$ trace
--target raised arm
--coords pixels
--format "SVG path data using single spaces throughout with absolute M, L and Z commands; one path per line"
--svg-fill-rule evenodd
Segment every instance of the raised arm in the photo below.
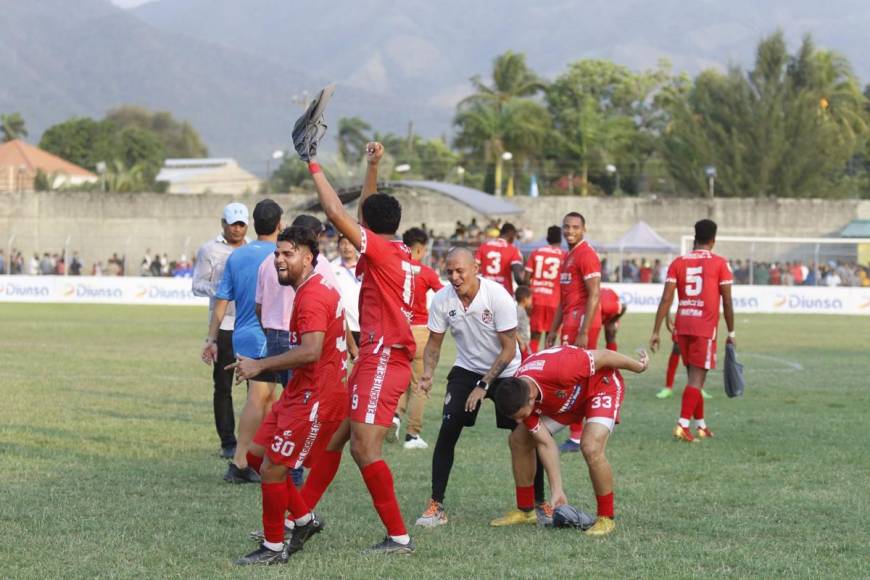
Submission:
M 649 347 L 654 354 L 658 350 L 660 342 L 659 333 L 662 324 L 669 312 L 673 301 L 676 284 L 673 282 L 666 282 L 663 291 L 661 300 L 656 313 L 653 330 L 650 339 Z
M 367 166 L 365 180 L 361 192 L 358 204 L 358 220 L 361 225 L 366 226 L 362 213 L 363 204 L 370 195 L 377 193 L 378 171 L 378 167 L 381 159 L 384 153 L 384 148 L 382 144 L 378 142 L 368 142 L 366 148 Z

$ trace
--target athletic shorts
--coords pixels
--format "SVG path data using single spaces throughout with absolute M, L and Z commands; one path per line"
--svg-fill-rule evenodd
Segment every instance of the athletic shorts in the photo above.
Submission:
M 454 366 L 448 375 L 448 380 L 444 402 L 442 419 L 443 423 L 460 417 L 465 427 L 471 427 L 475 425 L 477 416 L 482 405 L 481 403 L 473 412 L 466 412 L 465 405 L 467 398 L 484 375 L 476 373 L 460 367 Z M 496 426 L 501 429 L 513 430 L 516 426 L 516 422 L 509 417 L 501 414 L 496 407 Z M 489 388 L 486 397 L 492 400 L 499 387 L 500 381 L 496 380 Z
M 284 465 L 291 469 L 302 467 L 311 453 L 319 436 L 321 426 L 318 421 L 317 414 L 319 403 L 308 391 L 308 396 L 304 393 L 293 397 L 282 397 L 276 402 L 261 424 L 253 440 L 254 444 L 264 447 L 266 455 L 272 463 Z
M 391 427 L 399 398 L 408 388 L 411 378 L 411 360 L 406 349 L 399 349 L 383 346 L 379 352 L 362 354 L 354 366 L 349 379 L 350 389 L 350 419 L 356 422 Z
M 717 344 L 715 339 L 688 335 L 677 335 L 676 340 L 684 365 L 697 367 L 709 370 L 716 368 L 716 360 Z
M 602 424 L 612 432 L 615 425 L 621 421 L 619 417 L 625 394 L 625 385 L 621 374 L 617 371 L 610 369 L 593 374 L 589 379 L 588 388 L 589 395 L 581 403 L 576 411 L 559 415 L 541 417 L 540 422 L 554 435 L 566 426 L 575 424 L 596 423 Z
M 576 317 L 568 314 L 563 321 L 561 332 L 561 344 L 574 344 L 581 325 L 582 325 L 583 315 Z M 600 326 L 591 327 L 588 332 L 588 341 L 584 348 L 591 349 L 596 349 L 598 344 L 598 338 L 602 327 Z
M 533 299 L 531 316 L 530 317 L 530 328 L 532 333 L 545 333 L 549 331 L 555 317 L 557 306 L 536 303 Z
M 290 350 L 289 339 L 289 331 L 274 329 L 265 329 L 266 343 L 266 356 L 268 357 L 280 355 Z M 286 387 L 292 374 L 292 370 L 289 369 L 275 372 L 279 383 L 282 387 Z
M 315 442 L 308 456 L 304 461 L 304 466 L 310 469 L 316 464 L 326 449 L 333 436 L 343 422 L 343 420 L 335 420 L 331 421 L 324 421 L 320 423 L 320 429 Z

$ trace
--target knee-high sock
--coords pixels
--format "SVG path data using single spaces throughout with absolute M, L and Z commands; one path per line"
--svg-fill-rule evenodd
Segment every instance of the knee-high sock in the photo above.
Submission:
M 322 496 L 333 480 L 339 468 L 342 456 L 342 451 L 331 451 L 325 450 L 322 455 L 314 464 L 301 490 L 301 495 L 307 506 L 314 509 L 319 502 Z
M 607 350 L 616 351 L 618 350 L 617 344 L 614 340 L 613 342 L 609 342 L 605 345 Z
M 287 482 L 269 483 L 261 482 L 262 498 L 262 518 L 265 540 L 274 543 L 279 543 L 284 541 L 284 522 L 288 499 Z
M 699 400 L 703 400 L 699 389 L 690 385 L 686 385 L 682 396 L 680 417 L 681 423 L 685 420 L 686 426 L 696 411 Z
M 258 473 L 260 472 L 261 466 L 263 461 L 263 457 L 259 457 L 254 455 L 250 452 L 246 452 L 246 458 L 248 465 Z
M 393 479 L 390 469 L 382 459 L 365 466 L 361 471 L 364 480 L 372 498 L 373 504 L 385 527 L 389 536 L 403 536 L 407 533 L 395 493 Z
M 291 478 L 287 478 L 285 484 L 287 488 L 287 511 L 289 511 L 293 519 L 298 519 L 307 515 L 312 511 L 304 500 L 300 492 L 294 484 Z
M 597 515 L 600 517 L 607 517 L 612 519 L 614 516 L 614 494 L 612 492 L 603 496 L 596 496 L 597 504 Z
M 570 424 L 570 440 L 576 443 L 580 443 L 582 435 L 583 427 L 583 423 L 581 422 Z
M 669 357 L 666 375 L 666 388 L 673 388 L 674 381 L 679 362 L 680 356 L 678 353 L 671 353 L 670 357 Z
M 534 509 L 535 501 L 533 486 L 523 487 L 517 486 L 515 487 L 516 497 L 516 504 L 518 509 L 522 511 L 530 511 Z
M 693 415 L 696 420 L 704 420 L 704 399 L 699 390 L 699 393 Z

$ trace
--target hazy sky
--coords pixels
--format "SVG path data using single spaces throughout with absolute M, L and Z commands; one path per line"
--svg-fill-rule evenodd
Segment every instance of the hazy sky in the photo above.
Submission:
M 150 0 L 112 0 L 113 3 L 121 7 L 125 8 L 134 7 L 149 1 Z

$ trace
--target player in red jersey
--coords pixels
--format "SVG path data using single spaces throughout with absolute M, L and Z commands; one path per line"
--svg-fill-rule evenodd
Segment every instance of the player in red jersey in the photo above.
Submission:
M 553 322 L 559 304 L 560 294 L 559 274 L 565 254 L 561 247 L 562 235 L 560 227 L 554 225 L 547 229 L 547 241 L 548 245 L 534 250 L 530 255 L 525 267 L 526 276 L 525 282 L 532 290 L 532 311 L 530 319 L 530 328 L 531 332 L 530 349 L 532 353 L 537 352 L 541 335 L 549 330 Z
M 226 368 L 235 368 L 240 380 L 268 371 L 295 369 L 292 377 L 256 433 L 246 461 L 261 474 L 263 532 L 264 539 L 259 548 L 237 561 L 238 565 L 273 564 L 286 562 L 289 556 L 300 550 L 308 539 L 323 528 L 322 521 L 313 512 L 288 476 L 288 470 L 302 467 L 314 451 L 318 438 L 324 436 L 322 421 L 331 421 L 338 408 L 345 408 L 347 397 L 343 371 L 346 350 L 344 320 L 339 294 L 313 269 L 318 253 L 318 242 L 315 233 L 305 227 L 289 227 L 278 236 L 275 260 L 279 284 L 293 286 L 296 292 L 289 328 L 290 350 L 278 355 L 261 359 L 242 358 Z M 294 527 L 289 544 L 284 546 L 286 524 Z M 288 510 L 291 515 L 285 525 L 285 514 Z
M 367 147 L 367 172 L 359 203 L 359 222 L 349 214 L 317 163 L 309 154 L 309 168 L 322 206 L 329 220 L 361 253 L 356 272 L 362 280 L 360 291 L 360 332 L 359 357 L 350 376 L 350 418 L 334 435 L 322 457 L 313 467 L 303 489 L 303 496 L 318 501 L 337 472 L 344 443 L 350 441 L 352 455 L 359 468 L 377 511 L 387 531 L 385 539 L 370 549 L 380 553 L 409 553 L 415 549 L 405 527 L 395 493 L 392 473 L 382 456 L 383 441 L 392 424 L 399 397 L 408 387 L 411 377 L 411 363 L 416 349 L 410 323 L 414 283 L 410 252 L 403 242 L 394 239 L 401 220 L 401 206 L 394 197 L 377 192 L 377 167 L 385 151 L 380 143 L 368 143 Z
M 495 396 L 499 411 L 520 423 L 509 438 L 513 452 L 518 504 L 527 495 L 535 470 L 535 448 L 545 468 L 551 488 L 553 504 L 557 506 L 567 501 L 562 486 L 557 447 L 552 436 L 570 423 L 582 420 L 586 423 L 581 445 L 597 500 L 597 521 L 586 533 L 595 536 L 603 536 L 615 530 L 612 469 L 605 455 L 607 441 L 613 429 L 625 395 L 625 386 L 619 369 L 640 373 L 648 367 L 648 355 L 640 350 L 638 361 L 613 351 L 579 349 L 571 344 L 541 351 L 526 360 L 513 378 L 503 381 Z
M 690 419 L 694 418 L 694 423 L 699 438 L 708 438 L 713 436 L 704 419 L 704 399 L 701 392 L 708 371 L 716 366 L 716 339 L 719 322 L 719 305 L 721 301 L 728 334 L 727 342 L 734 343 L 735 333 L 731 288 L 733 277 L 727 261 L 711 252 L 715 242 L 717 226 L 712 220 L 705 219 L 695 223 L 695 243 L 693 251 L 674 260 L 669 267 L 661 301 L 656 316 L 649 346 L 654 353 L 659 347 L 659 331 L 673 301 L 675 289 L 679 299 L 674 328 L 674 334 L 688 374 L 688 382 L 683 393 L 680 416 L 674 431 L 674 437 L 687 442 L 697 442 L 690 430 Z
M 498 238 L 485 242 L 478 247 L 475 258 L 479 266 L 479 270 L 482 276 L 503 285 L 512 296 L 514 292 L 514 280 L 517 285 L 522 285 L 524 277 L 523 258 L 517 247 L 513 245 L 517 235 L 517 231 L 514 225 L 506 222 L 501 228 Z
M 614 290 L 602 287 L 600 291 L 600 299 L 602 323 L 605 331 L 606 346 L 607 350 L 617 351 L 616 335 L 618 330 L 619 320 L 628 308 L 622 303 Z M 571 423 L 569 438 L 560 445 L 559 449 L 561 453 L 580 452 L 583 426 L 582 422 Z
M 562 264 L 560 272 L 560 304 L 548 334 L 546 343 L 548 348 L 556 344 L 557 340 L 562 344 L 572 344 L 581 348 L 596 348 L 601 327 L 601 317 L 599 299 L 601 272 L 601 265 L 597 253 L 584 239 L 586 228 L 585 218 L 577 212 L 570 212 L 563 218 L 562 233 L 569 247 L 569 251 Z

